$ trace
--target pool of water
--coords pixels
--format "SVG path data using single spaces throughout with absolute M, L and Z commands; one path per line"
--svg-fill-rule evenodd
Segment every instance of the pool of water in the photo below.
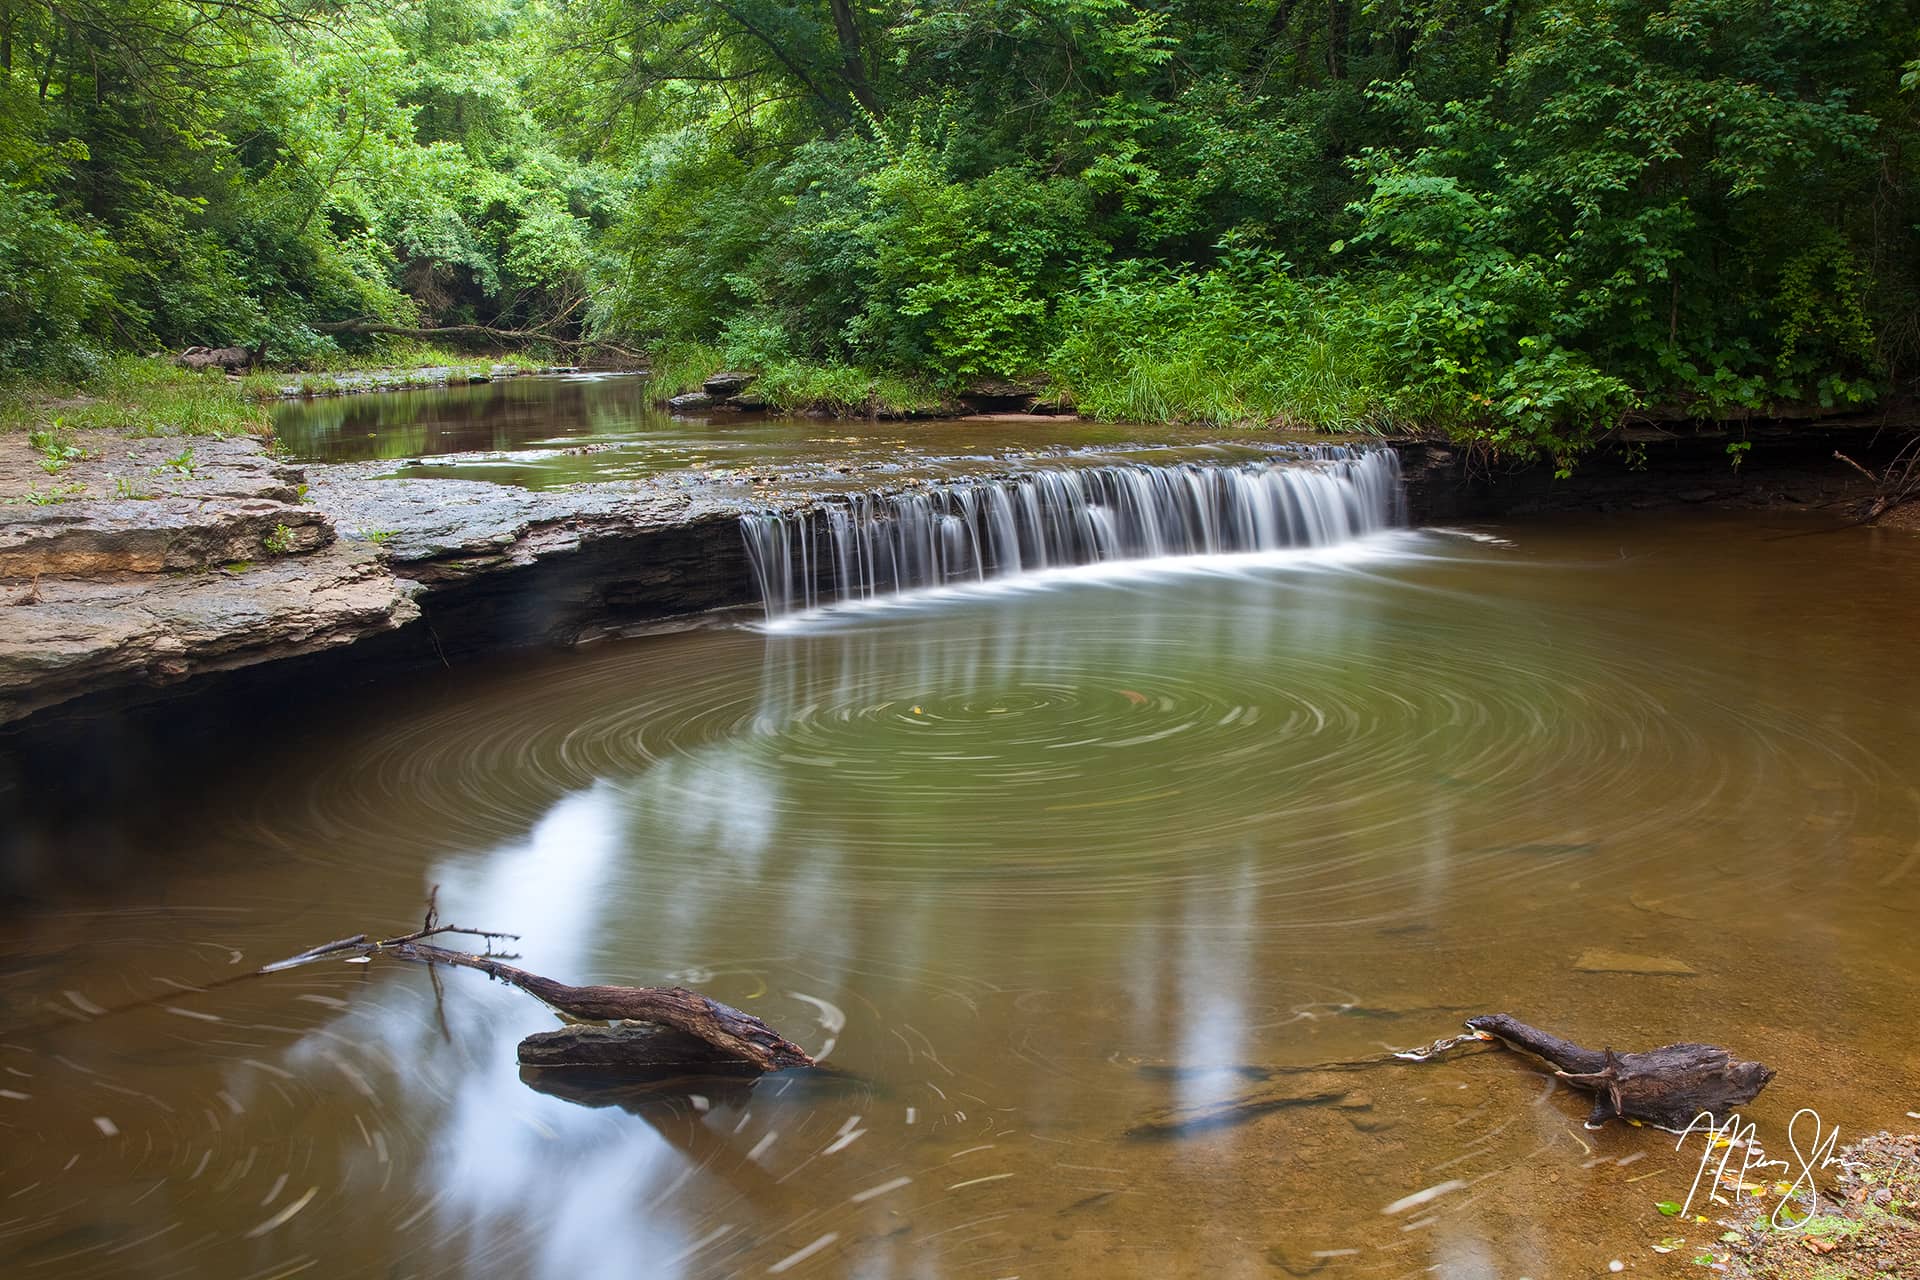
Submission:
M 11 1276 L 1529 1276 L 1695 1272 L 1662 1238 L 1710 1241 L 1723 1228 L 1662 1217 L 1655 1204 L 1685 1198 L 1697 1162 L 1651 1129 L 1584 1130 L 1585 1101 L 1512 1053 L 1290 1073 L 1433 1040 L 1474 1012 L 1508 1011 L 1580 1041 L 1626 1048 L 1707 1039 L 1779 1069 L 1749 1113 L 1779 1148 L 1794 1110 L 1810 1106 L 1849 1138 L 1919 1111 L 1920 701 L 1912 538 L 1779 518 L 1692 515 L 1380 535 L 1324 553 L 1125 566 L 826 611 L 774 633 L 727 627 L 500 662 L 353 696 L 122 823 L 140 858 L 121 882 L 17 910 L 0 931 L 0 1274 Z M 433 885 L 449 921 L 519 933 L 523 966 L 572 982 L 685 983 L 768 1019 L 838 1071 L 607 1094 L 521 1078 L 513 1044 L 554 1020 L 529 999 L 476 976 L 384 964 L 326 964 L 200 989 L 332 937 L 409 929 Z M 1593 948 L 1684 962 L 1684 977 L 1583 970 Z

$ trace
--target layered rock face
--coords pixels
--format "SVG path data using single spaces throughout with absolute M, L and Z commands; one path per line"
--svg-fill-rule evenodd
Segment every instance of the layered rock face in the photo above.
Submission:
M 246 439 L 147 439 L 84 432 L 69 444 L 79 455 L 51 474 L 23 435 L 0 439 L 0 638 L 0 724 L 87 693 L 125 685 L 162 686 L 202 672 L 316 651 L 401 626 L 419 614 L 410 589 L 387 569 L 374 546 L 341 542 L 330 515 L 305 500 L 303 474 L 269 457 L 257 442 Z
M 416 648 L 435 655 L 579 641 L 640 621 L 746 602 L 752 588 L 737 530 L 737 504 L 666 485 L 604 484 L 543 493 L 470 480 L 395 477 L 387 463 L 299 468 L 280 463 L 253 439 L 139 439 L 102 431 L 68 439 L 68 461 L 52 474 L 24 436 L 0 437 L 0 726 L 91 694 L 131 703 L 191 677 L 312 654 L 391 633 L 425 617 L 434 634 Z

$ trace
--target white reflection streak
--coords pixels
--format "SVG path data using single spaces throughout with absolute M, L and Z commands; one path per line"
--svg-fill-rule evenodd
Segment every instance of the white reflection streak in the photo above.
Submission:
M 1180 1064 L 1186 1067 L 1230 1066 L 1244 1060 L 1246 1032 L 1245 1012 L 1254 997 L 1248 986 L 1251 948 L 1247 945 L 1259 891 L 1253 853 L 1245 852 L 1239 867 L 1238 883 L 1188 898 L 1186 928 L 1182 940 Z M 1229 1072 L 1182 1074 L 1177 1097 L 1181 1107 L 1197 1107 L 1223 1101 L 1234 1094 L 1242 1083 Z
M 553 1017 L 522 992 L 449 974 L 445 1014 L 454 1041 L 472 1048 L 444 1096 L 425 1072 L 399 1071 L 382 1089 L 402 1096 L 395 1106 L 432 1131 L 417 1185 L 441 1189 L 434 1206 L 444 1251 L 466 1246 L 466 1270 L 478 1275 L 514 1269 L 498 1256 L 525 1233 L 529 1274 L 558 1277 L 632 1276 L 643 1260 L 681 1253 L 689 1242 L 668 1225 L 633 1210 L 649 1190 L 678 1173 L 679 1158 L 641 1122 L 609 1110 L 584 1108 L 536 1094 L 522 1083 L 511 1047 L 522 1035 L 554 1027 Z M 620 900 L 611 882 L 626 844 L 625 810 L 613 785 L 601 783 L 562 799 L 534 827 L 525 842 L 451 860 L 435 869 L 443 920 L 524 931 L 522 966 L 576 982 L 586 974 L 604 902 Z M 428 983 L 393 981 L 380 994 L 294 1046 L 289 1056 L 310 1066 L 344 1039 L 398 1063 L 444 1057 Z

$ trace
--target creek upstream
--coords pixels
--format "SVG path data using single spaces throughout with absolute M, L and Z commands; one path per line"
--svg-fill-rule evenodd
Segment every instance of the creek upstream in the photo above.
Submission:
M 111 885 L 45 893 L 0 929 L 0 1274 L 10 1276 L 1339 1276 L 1546 1277 L 1698 1273 L 1663 1237 L 1710 1242 L 1723 1228 L 1661 1217 L 1656 1202 L 1685 1199 L 1698 1157 L 1645 1128 L 1581 1129 L 1587 1104 L 1511 1053 L 1283 1076 L 1271 1068 L 1367 1057 L 1453 1032 L 1466 1015 L 1505 1010 L 1586 1044 L 1712 1040 L 1780 1072 L 1748 1113 L 1779 1149 L 1795 1109 L 1812 1106 L 1848 1140 L 1920 1110 L 1920 666 L 1915 660 L 1920 540 L 1794 512 L 1692 512 L 1374 531 L 1320 545 L 1104 564 L 789 613 L 773 628 L 723 624 L 558 652 L 526 651 L 337 694 L 265 744 L 199 761 L 198 780 L 87 828 L 136 855 Z M 415 458 L 455 479 L 747 471 L 801 487 L 854 488 L 903 441 L 941 475 L 1024 464 L 1111 467 L 1138 456 L 1126 435 L 1083 424 L 682 423 L 603 405 L 610 383 L 516 383 L 320 405 L 330 429 L 282 427 L 294 450 L 368 467 Z M 100 1011 L 221 979 L 347 932 L 405 930 L 434 884 L 446 919 L 522 933 L 523 966 L 572 982 L 684 983 L 761 1016 L 838 1070 L 618 1095 L 522 1081 L 513 1042 L 554 1020 L 518 993 L 452 972 L 439 1008 L 426 974 L 406 966 L 315 966 L 103 1017 Z M 1265 445 L 1181 442 L 1158 458 L 1245 466 Z M 1237 1124 L 1152 1125 L 1251 1095 L 1267 1104 Z M 469 422 L 505 402 L 515 425 Z

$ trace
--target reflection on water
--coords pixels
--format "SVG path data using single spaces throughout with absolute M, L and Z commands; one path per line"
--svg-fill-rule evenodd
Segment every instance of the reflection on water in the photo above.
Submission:
M 1895 589 L 1920 555 L 1865 533 L 1772 542 L 1752 526 L 1691 521 L 1503 532 L 1509 545 L 1403 533 L 1356 555 L 1133 570 L 1004 594 L 935 596 L 769 635 L 736 630 L 663 637 L 387 693 L 268 765 L 272 787 L 182 800 L 182 836 L 151 851 L 173 869 L 158 899 L 100 900 L 11 922 L 0 955 L 9 980 L 0 1014 L 0 1272 L 10 1275 L 323 1274 L 598 1276 L 1588 1275 L 1618 1256 L 1644 1270 L 1692 1171 L 1656 1134 L 1579 1128 L 1587 1107 L 1508 1054 L 1291 1075 L 1271 1068 L 1360 1058 L 1449 1032 L 1467 1013 L 1508 1009 L 1587 1042 L 1717 1041 L 1780 1068 L 1752 1114 L 1775 1133 L 1805 1104 L 1852 1136 L 1916 1109 L 1912 911 L 1920 902 L 1920 742 L 1909 608 Z M 553 1020 L 526 997 L 463 972 L 446 975 L 444 1001 L 417 968 L 320 965 L 105 1019 L 88 1012 L 213 979 L 346 932 L 404 925 L 433 883 L 449 920 L 522 932 L 526 967 L 570 981 L 685 982 L 767 1018 L 835 1069 L 576 1103 L 522 1083 L 511 1046 Z M 1142 1119 L 1255 1097 L 1253 1118 L 1149 1140 Z M 1693 978 L 1576 971 L 1587 947 L 1684 959 Z
M 975 419 L 932 421 L 805 420 L 726 413 L 691 417 L 666 413 L 654 405 L 645 378 L 631 374 L 516 378 L 490 384 L 292 401 L 275 407 L 272 420 L 279 447 L 294 460 L 333 463 L 389 461 L 407 478 L 457 478 L 543 489 L 575 484 L 686 475 L 703 479 L 801 482 L 850 490 L 893 485 L 903 478 L 970 472 L 1095 449 L 1131 454 L 1141 428 L 1067 418 Z M 1259 430 L 1237 445 L 1215 429 L 1155 427 L 1143 456 L 1159 456 L 1167 447 L 1184 446 L 1184 455 L 1242 460 L 1283 437 Z

